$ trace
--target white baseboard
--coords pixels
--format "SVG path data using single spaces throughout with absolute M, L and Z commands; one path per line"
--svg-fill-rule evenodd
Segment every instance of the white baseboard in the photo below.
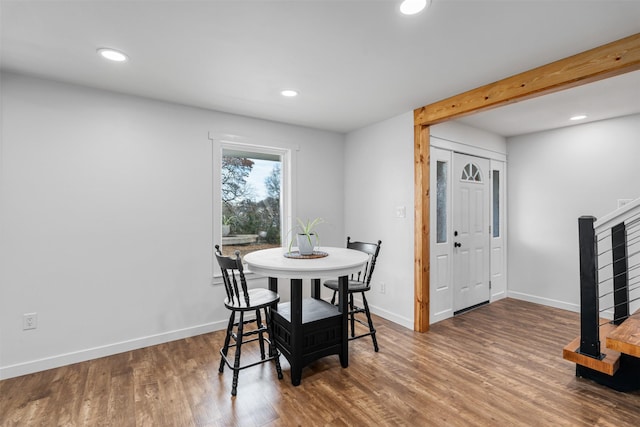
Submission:
M 492 294 L 491 297 L 490 302 L 493 302 L 507 297 L 507 294 L 505 290 L 502 290 L 502 291 Z
M 501 291 L 491 296 L 491 302 L 509 297 L 543 305 L 580 313 L 580 306 L 577 304 L 546 298 L 519 292 L 509 291 Z M 375 314 L 388 320 L 412 330 L 414 326 L 413 320 L 389 311 L 380 308 L 370 304 L 370 311 Z M 433 324 L 437 322 L 453 316 L 453 312 L 449 310 L 438 314 L 440 315 L 429 324 Z M 363 302 L 356 300 L 356 305 L 360 304 Z
M 381 317 L 394 323 L 398 324 L 411 330 L 414 328 L 414 323 L 413 319 L 409 319 L 403 316 L 397 315 L 397 314 L 380 308 L 369 304 L 369 306 L 371 313 L 375 314 Z
M 570 311 L 575 312 L 580 312 L 580 308 L 579 304 L 570 303 L 553 299 L 545 298 L 537 296 L 519 292 L 512 291 L 508 291 L 508 297 L 525 301 L 539 304 Z
M 0 366 L 0 380 L 6 379 L 68 365 L 137 349 L 216 331 L 227 328 L 228 319 L 215 322 L 167 332 L 87 349 L 6 366 Z
M 376 306 L 369 303 L 370 312 L 392 322 L 400 325 L 409 329 L 413 330 L 414 326 L 413 320 L 389 311 L 380 308 Z M 354 302 L 356 306 L 363 307 L 362 300 L 354 297 Z
M 0 366 L 0 380 L 11 378 L 94 359 L 176 340 L 225 329 L 227 325 L 228 319 L 219 321 L 134 339 L 78 351 L 53 356 L 6 366 Z M 493 301 L 507 296 L 513 298 L 575 312 L 580 312 L 580 305 L 509 290 L 506 295 L 501 293 L 491 297 Z M 413 319 L 408 318 L 370 304 L 371 312 L 390 321 L 412 330 L 414 329 Z M 356 304 L 361 304 L 361 301 L 356 301 Z

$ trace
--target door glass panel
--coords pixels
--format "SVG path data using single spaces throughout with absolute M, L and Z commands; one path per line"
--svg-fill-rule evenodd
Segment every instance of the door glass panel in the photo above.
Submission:
M 500 174 L 498 170 L 494 170 L 492 173 L 492 199 L 493 216 L 492 223 L 493 237 L 500 237 L 500 178 Z
M 448 188 L 447 175 L 448 163 L 444 161 L 437 161 L 436 176 L 437 174 L 437 186 L 436 217 L 436 239 L 437 243 L 443 243 L 447 241 L 447 196 Z
M 472 163 L 468 163 L 462 170 L 462 174 L 460 180 L 468 182 L 476 182 L 481 183 L 482 181 L 481 171 L 478 166 Z

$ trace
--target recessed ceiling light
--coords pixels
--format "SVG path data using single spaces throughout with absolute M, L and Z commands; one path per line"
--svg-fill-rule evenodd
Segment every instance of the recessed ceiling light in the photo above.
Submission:
M 294 90 L 289 89 L 285 90 L 282 90 L 280 94 L 286 97 L 294 97 L 298 96 L 298 92 Z
M 100 55 L 106 59 L 117 62 L 122 62 L 127 60 L 129 58 L 125 54 L 119 51 L 113 49 L 107 48 L 99 48 L 97 51 Z
M 420 12 L 428 6 L 431 2 L 431 0 L 404 0 L 400 6 L 400 10 L 402 14 L 408 15 L 412 15 L 416 14 Z
M 573 116 L 569 119 L 573 121 L 582 120 L 588 117 L 585 115 L 575 115 L 577 116 Z

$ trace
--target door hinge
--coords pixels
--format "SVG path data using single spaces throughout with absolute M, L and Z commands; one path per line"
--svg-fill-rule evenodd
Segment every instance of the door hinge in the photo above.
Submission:
M 493 282 L 489 281 L 489 289 L 492 289 L 492 283 Z

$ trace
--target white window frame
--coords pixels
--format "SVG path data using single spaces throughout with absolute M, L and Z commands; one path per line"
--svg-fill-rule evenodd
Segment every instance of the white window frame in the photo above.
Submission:
M 257 143 L 249 138 L 242 137 L 235 135 L 210 135 L 213 145 L 212 155 L 213 175 L 212 180 L 213 186 L 212 190 L 213 218 L 212 255 L 216 244 L 221 245 L 222 229 L 221 177 L 223 150 L 233 150 L 260 153 L 279 156 L 281 161 L 281 192 L 280 196 L 281 210 L 281 243 L 284 248 L 288 246 L 287 238 L 288 232 L 292 227 L 292 221 L 294 217 L 292 198 L 294 191 L 294 182 L 292 178 L 295 174 L 295 154 L 297 147 L 284 146 L 267 141 L 263 143 Z M 222 284 L 221 273 L 214 256 L 212 256 L 213 268 L 213 284 Z M 245 270 L 245 275 L 249 276 L 253 274 L 250 270 Z

